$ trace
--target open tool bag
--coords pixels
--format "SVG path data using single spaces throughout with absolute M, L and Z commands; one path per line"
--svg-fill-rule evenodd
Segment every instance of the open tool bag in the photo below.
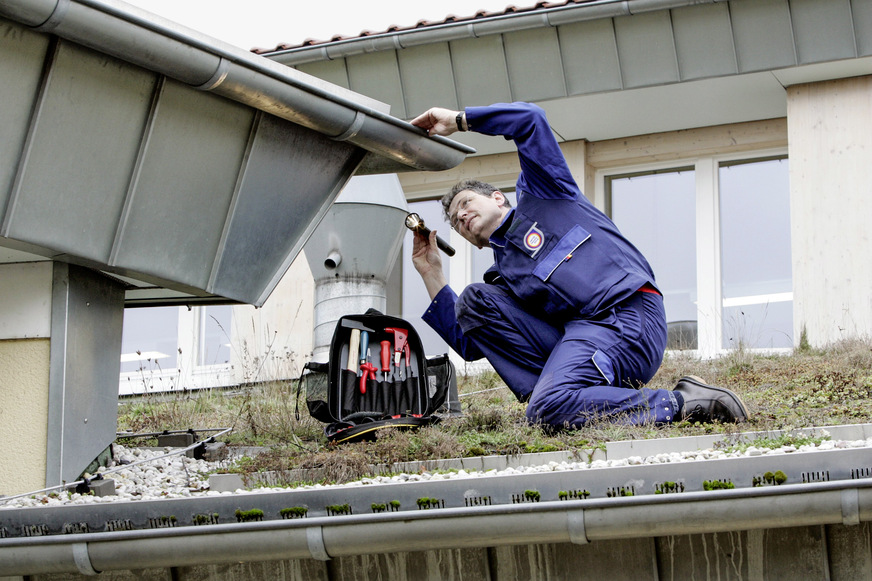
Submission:
M 337 323 L 332 339 L 327 363 L 308 362 L 299 380 L 297 396 L 304 390 L 308 409 L 311 416 L 327 424 L 325 432 L 329 441 L 339 443 L 373 439 L 378 430 L 386 428 L 416 428 L 439 420 L 438 412 L 449 412 L 446 402 L 450 391 L 456 397 L 457 390 L 453 367 L 446 354 L 429 359 L 425 357 L 420 337 L 407 321 L 371 309 L 364 315 L 344 315 Z

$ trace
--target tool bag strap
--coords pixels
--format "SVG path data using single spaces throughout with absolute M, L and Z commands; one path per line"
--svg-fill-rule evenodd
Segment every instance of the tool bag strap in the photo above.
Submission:
M 301 418 L 299 411 L 299 400 L 303 382 L 307 372 L 328 373 L 329 368 L 329 364 L 309 361 L 304 366 L 303 371 L 298 379 L 295 400 L 295 418 L 298 422 Z

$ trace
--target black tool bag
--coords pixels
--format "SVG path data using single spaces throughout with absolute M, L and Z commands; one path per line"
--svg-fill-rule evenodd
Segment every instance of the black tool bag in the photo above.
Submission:
M 297 397 L 305 389 L 307 407 L 311 416 L 327 424 L 325 432 L 329 441 L 337 443 L 374 439 L 377 430 L 387 428 L 415 428 L 439 421 L 438 413 L 455 411 L 445 405 L 449 392 L 456 395 L 457 391 L 453 365 L 446 354 L 429 359 L 425 357 L 421 340 L 414 328 L 405 320 L 370 309 L 365 315 L 344 315 L 337 323 L 331 343 L 328 363 L 307 362 L 298 384 Z

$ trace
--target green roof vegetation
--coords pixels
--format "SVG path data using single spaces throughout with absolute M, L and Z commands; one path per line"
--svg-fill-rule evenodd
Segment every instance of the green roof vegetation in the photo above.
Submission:
M 746 424 L 724 425 L 681 422 L 667 426 L 628 426 L 613 420 L 592 421 L 582 429 L 553 433 L 525 424 L 524 405 L 518 403 L 496 374 L 466 375 L 463 368 L 457 369 L 463 414 L 414 431 L 382 431 L 375 441 L 329 446 L 321 423 L 306 415 L 304 394 L 300 394 L 300 420 L 294 414 L 298 369 L 288 370 L 289 380 L 246 384 L 235 389 L 148 395 L 122 401 L 119 410 L 119 429 L 145 432 L 202 427 L 233 426 L 226 440 L 229 445 L 264 446 L 267 451 L 235 463 L 232 470 L 254 478 L 258 472 L 318 468 L 323 483 L 341 483 L 375 475 L 371 466 L 410 461 L 488 455 L 504 455 L 561 450 L 577 452 L 579 460 L 586 460 L 588 451 L 604 447 L 610 441 L 718 434 L 730 437 L 740 432 L 782 430 L 856 423 L 872 418 L 872 340 L 851 340 L 818 350 L 806 347 L 789 354 L 761 354 L 738 348 L 714 360 L 700 360 L 681 352 L 669 353 L 649 387 L 672 388 L 683 375 L 699 375 L 712 384 L 732 389 L 744 399 L 753 417 Z M 728 444 L 739 451 L 749 446 L 768 447 L 820 442 L 820 437 L 780 436 L 747 443 Z

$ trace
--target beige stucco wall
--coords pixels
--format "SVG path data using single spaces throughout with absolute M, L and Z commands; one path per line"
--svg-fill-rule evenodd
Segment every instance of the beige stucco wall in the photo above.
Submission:
M 3 450 L 0 456 L 0 494 L 8 495 L 41 489 L 45 486 L 46 461 L 50 342 L 48 338 L 0 340 L 0 440 Z
M 810 344 L 818 346 L 846 337 L 869 336 L 872 332 L 872 243 L 869 224 L 872 217 L 872 76 L 793 86 L 788 89 L 788 112 L 795 332 L 797 338 L 805 326 Z
M 234 369 L 235 380 L 239 382 L 249 382 L 298 377 L 303 366 L 310 358 L 313 346 L 314 281 L 305 254 L 301 252 L 263 306 L 259 309 L 248 305 L 234 307 L 232 329 L 233 345 L 231 359 Z

